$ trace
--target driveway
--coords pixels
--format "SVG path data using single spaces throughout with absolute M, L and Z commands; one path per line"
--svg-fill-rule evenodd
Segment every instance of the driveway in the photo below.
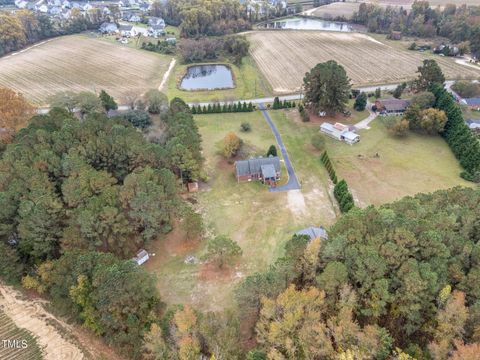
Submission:
M 377 116 L 377 114 L 376 113 L 372 111 L 372 108 L 373 104 L 369 102 L 368 102 L 366 107 L 369 112 L 369 116 L 365 119 L 355 124 L 355 126 L 358 130 L 363 129 L 370 129 L 369 125 Z
M 278 130 L 267 112 L 264 104 L 260 102 L 259 108 L 272 131 L 283 156 L 288 175 L 288 180 L 287 184 L 280 186 L 272 187 L 268 190 L 271 192 L 279 192 L 293 190 L 299 190 L 300 186 L 293 167 L 289 158 L 287 151 L 280 134 Z

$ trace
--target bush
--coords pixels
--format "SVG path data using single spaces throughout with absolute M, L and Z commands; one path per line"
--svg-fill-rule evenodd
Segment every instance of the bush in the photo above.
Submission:
M 246 122 L 243 122 L 240 127 L 241 131 L 244 132 L 249 132 L 251 131 L 251 127 L 250 123 Z
M 271 145 L 268 150 L 266 156 L 267 157 L 271 156 L 275 156 L 275 158 L 278 154 L 277 153 L 277 149 L 275 145 Z
M 130 110 L 122 116 L 122 118 L 129 122 L 135 127 L 141 129 L 145 129 L 151 125 L 151 119 L 149 113 L 145 111 L 141 110 Z
M 311 143 L 315 148 L 316 149 L 322 151 L 325 149 L 325 140 L 323 136 L 319 133 L 315 133 L 312 137 L 311 139 Z
M 367 103 L 367 96 L 365 92 L 361 92 L 357 97 L 354 104 L 354 109 L 358 111 L 362 111 L 365 110 Z

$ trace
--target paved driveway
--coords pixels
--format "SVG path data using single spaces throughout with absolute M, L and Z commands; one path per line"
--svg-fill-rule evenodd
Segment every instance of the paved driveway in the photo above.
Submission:
M 264 117 L 271 129 L 276 139 L 278 145 L 281 151 L 287 170 L 288 176 L 288 180 L 287 184 L 280 186 L 272 187 L 268 190 L 271 192 L 279 192 L 283 191 L 296 190 L 300 189 L 300 185 L 297 178 L 293 167 L 291 163 L 286 149 L 280 134 L 265 108 L 264 104 L 260 102 L 259 107 Z

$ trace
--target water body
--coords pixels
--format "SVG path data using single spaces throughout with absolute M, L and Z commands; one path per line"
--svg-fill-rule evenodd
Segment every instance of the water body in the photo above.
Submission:
M 234 88 L 234 83 L 232 73 L 229 67 L 222 65 L 198 65 L 189 67 L 186 74 L 181 81 L 180 88 L 184 90 L 206 90 L 221 89 Z
M 270 22 L 265 25 L 265 28 L 270 29 L 285 29 L 308 30 L 318 30 L 331 31 L 352 32 L 353 28 L 350 24 L 346 23 L 316 19 L 297 17 L 280 20 Z

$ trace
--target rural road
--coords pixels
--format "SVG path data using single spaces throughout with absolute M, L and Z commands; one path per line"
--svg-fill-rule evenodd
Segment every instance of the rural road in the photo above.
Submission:
M 277 143 L 280 148 L 287 170 L 288 176 L 288 180 L 287 184 L 281 186 L 275 187 L 270 187 L 269 192 L 277 192 L 293 190 L 299 190 L 300 186 L 293 167 L 289 158 L 287 151 L 280 134 L 278 130 L 269 115 L 264 104 L 260 102 L 259 107 L 264 117 L 271 129 L 276 139 Z

